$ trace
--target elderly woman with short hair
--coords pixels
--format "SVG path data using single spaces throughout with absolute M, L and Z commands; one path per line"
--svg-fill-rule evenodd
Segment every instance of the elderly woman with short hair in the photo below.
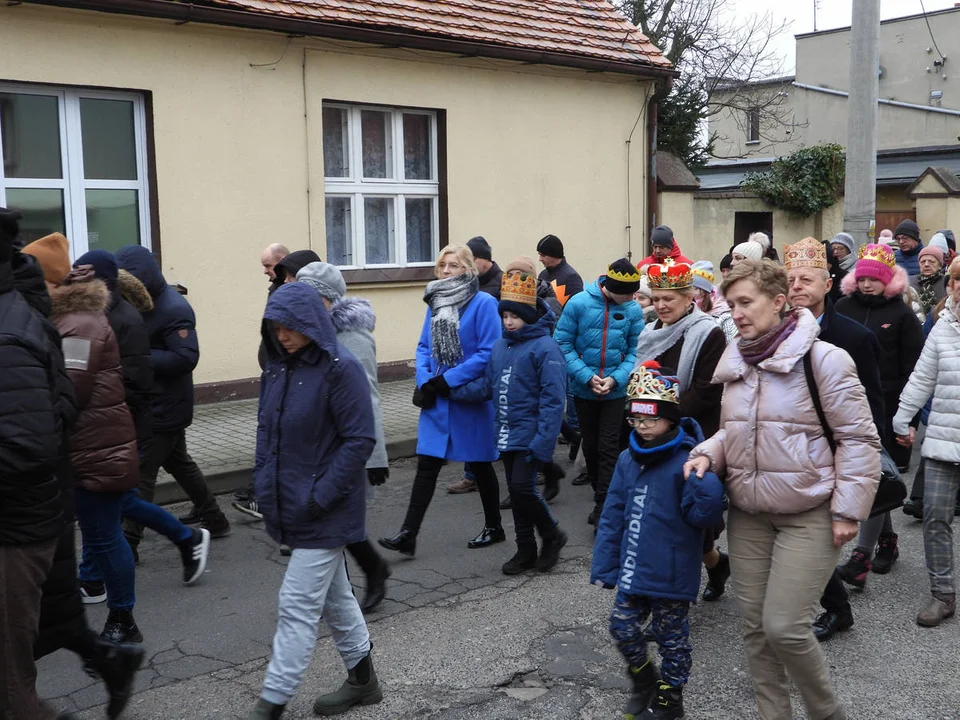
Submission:
M 467 544 L 470 549 L 486 547 L 505 540 L 499 509 L 499 484 L 492 464 L 498 457 L 494 434 L 494 405 L 492 400 L 476 403 L 460 402 L 450 398 L 451 388 L 460 387 L 484 375 L 495 343 L 502 335 L 497 299 L 479 291 L 478 275 L 472 253 L 467 246 L 448 246 L 440 251 L 435 268 L 437 279 L 427 285 L 423 300 L 428 307 L 416 354 L 416 390 L 413 403 L 421 408 L 418 429 L 418 465 L 407 513 L 401 529 L 395 536 L 378 540 L 380 546 L 411 556 L 415 555 L 417 535 L 436 488 L 437 478 L 446 461 L 469 462 L 476 478 L 485 518 L 483 530 Z
M 740 340 L 727 346 L 713 379 L 724 384 L 720 431 L 693 450 L 684 470 L 702 476 L 708 470 L 725 475 L 730 507 L 727 528 L 732 579 L 743 620 L 743 634 L 761 720 L 793 718 L 787 674 L 800 690 L 810 720 L 839 720 L 846 717 L 835 696 L 822 651 L 811 630 L 815 605 L 836 564 L 841 546 L 856 536 L 859 521 L 869 516 L 880 473 L 880 441 L 853 362 L 847 352 L 818 340 L 819 324 L 804 307 L 785 312 L 788 288 L 786 272 L 772 261 L 745 261 L 734 267 L 721 286 L 739 331 Z

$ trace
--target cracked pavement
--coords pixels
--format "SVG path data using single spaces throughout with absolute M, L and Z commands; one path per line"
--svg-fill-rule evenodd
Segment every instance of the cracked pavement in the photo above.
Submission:
M 443 471 L 412 560 L 383 550 L 392 567 L 387 600 L 368 620 L 374 646 L 374 663 L 385 691 L 382 704 L 351 710 L 345 718 L 428 718 L 437 720 L 575 718 L 619 718 L 629 684 L 605 626 L 615 595 L 588 584 L 592 529 L 584 523 L 593 497 L 589 488 L 572 487 L 566 478 L 552 507 L 571 538 L 554 573 L 505 577 L 498 568 L 513 552 L 511 515 L 503 513 L 509 541 L 484 550 L 468 550 L 465 543 L 483 526 L 478 494 L 448 496 L 444 485 L 456 479 L 461 467 L 452 464 Z M 206 574 L 197 586 L 182 586 L 179 554 L 164 538 L 150 534 L 141 546 L 135 615 L 145 637 L 147 656 L 125 719 L 242 719 L 256 699 L 271 651 L 278 591 L 287 561 L 257 523 L 229 508 L 229 495 L 219 498 L 235 528 L 229 538 L 214 541 Z M 850 718 L 937 720 L 960 719 L 960 685 L 955 680 L 960 658 L 956 619 L 937 629 L 919 629 L 912 620 L 927 596 L 920 524 L 897 512 L 894 521 L 901 538 L 901 558 L 889 576 L 871 576 L 865 592 L 853 594 L 856 627 L 825 646 L 832 674 Z M 742 649 L 735 600 L 729 591 L 718 603 L 696 605 L 690 613 L 695 667 L 684 698 L 689 720 L 737 720 L 757 717 Z M 40 694 L 81 720 L 104 717 L 102 684 L 85 675 L 77 658 L 62 650 L 38 663 Z M 368 529 L 372 540 L 398 530 L 406 507 L 415 467 L 410 459 L 392 464 L 391 477 L 369 506 Z M 314 696 L 338 687 L 346 674 L 323 624 L 311 668 L 285 717 L 309 718 Z M 107 615 L 103 605 L 86 606 L 91 626 L 99 628 Z M 364 579 L 350 560 L 351 576 L 359 589 Z M 806 717 L 795 694 L 795 717 Z

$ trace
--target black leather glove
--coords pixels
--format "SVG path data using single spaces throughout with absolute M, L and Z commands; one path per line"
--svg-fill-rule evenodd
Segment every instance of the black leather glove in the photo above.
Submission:
M 384 467 L 382 468 L 370 468 L 366 469 L 368 481 L 371 486 L 378 486 L 384 484 L 389 476 L 389 467 Z
M 429 383 L 432 384 L 435 394 L 441 397 L 449 398 L 451 389 L 443 375 L 438 375 L 430 380 Z
M 430 409 L 436 405 L 436 394 L 430 380 L 422 386 L 414 391 L 413 404 L 422 409 Z

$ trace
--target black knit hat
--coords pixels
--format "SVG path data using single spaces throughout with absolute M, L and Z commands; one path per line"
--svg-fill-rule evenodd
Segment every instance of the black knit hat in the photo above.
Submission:
M 483 236 L 475 236 L 468 241 L 467 244 L 473 254 L 474 258 L 484 259 L 492 262 L 492 248 Z
M 501 315 L 505 312 L 510 312 L 516 315 L 527 324 L 535 324 L 539 318 L 539 312 L 537 306 L 510 300 L 500 300 L 498 304 L 498 309 Z
M 21 214 L 17 211 L 0 207 L 0 262 L 9 262 L 12 256 L 13 244 L 19 232 L 19 221 Z
M 920 242 L 920 233 L 919 228 L 916 222 L 912 220 L 906 219 L 901 222 L 894 231 L 894 238 L 900 235 L 904 235 L 912 238 L 919 242 Z
M 721 260 L 719 266 L 720 270 L 728 269 L 732 267 L 732 255 L 728 252 Z
M 623 295 L 635 293 L 639 289 L 641 276 L 636 267 L 625 258 L 621 258 L 610 264 L 606 275 L 602 281 L 602 286 L 612 294 Z
M 558 237 L 552 234 L 548 234 L 541 239 L 537 246 L 537 252 L 545 256 L 562 259 L 564 256 L 564 249 L 563 244 Z
M 672 248 L 674 244 L 674 234 L 671 228 L 665 225 L 661 225 L 653 229 L 651 236 L 651 245 L 658 245 Z

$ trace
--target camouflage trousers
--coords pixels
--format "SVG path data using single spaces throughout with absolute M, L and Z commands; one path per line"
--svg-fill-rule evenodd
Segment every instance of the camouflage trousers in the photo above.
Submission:
M 647 661 L 647 635 L 656 641 L 662 661 L 660 671 L 663 681 L 673 687 L 680 687 L 688 681 L 692 664 L 692 647 L 689 640 L 688 601 L 672 600 L 636 595 L 629 595 L 618 592 L 610 621 L 610 632 L 620 652 L 631 666 L 640 667 Z M 649 618 L 651 627 L 644 628 Z

